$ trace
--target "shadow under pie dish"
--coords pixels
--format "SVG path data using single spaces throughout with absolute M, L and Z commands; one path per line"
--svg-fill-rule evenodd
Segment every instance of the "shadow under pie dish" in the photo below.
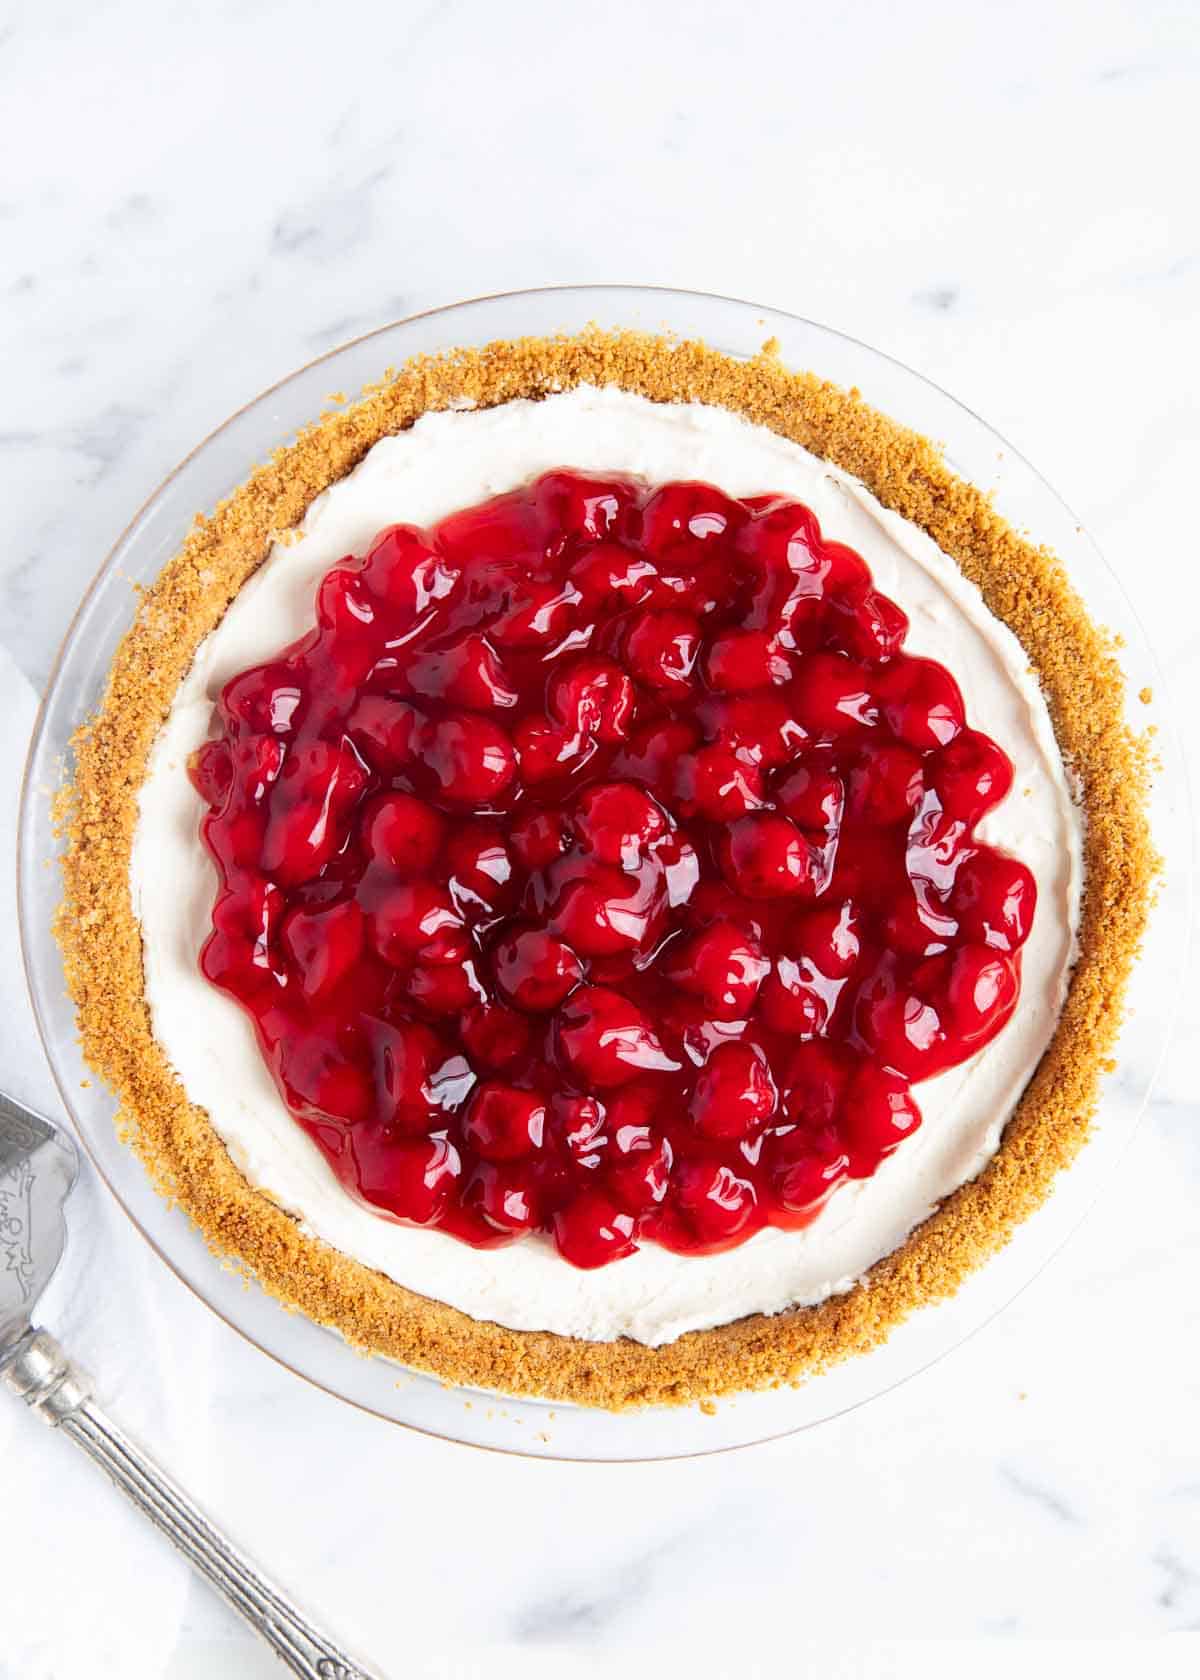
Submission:
M 89 1062 L 116 1089 L 141 1158 L 219 1250 L 248 1263 L 270 1291 L 359 1344 L 457 1383 L 610 1407 L 680 1401 L 798 1379 L 872 1345 L 913 1308 L 948 1293 L 1038 1202 L 1084 1139 L 1146 911 L 1153 862 L 1144 822 L 1145 750 L 1125 729 L 1116 661 L 1049 556 L 1017 537 L 923 440 L 768 353 L 746 364 L 694 344 L 599 332 L 426 358 L 312 427 L 196 528 L 149 592 L 115 662 L 103 707 L 77 746 L 60 932 Z

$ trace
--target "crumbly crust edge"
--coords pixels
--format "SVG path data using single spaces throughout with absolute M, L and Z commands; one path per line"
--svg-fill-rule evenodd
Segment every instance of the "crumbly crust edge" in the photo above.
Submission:
M 1056 557 L 1014 532 L 979 490 L 952 475 L 935 444 L 871 409 L 858 394 L 782 366 L 771 346 L 745 364 L 696 342 L 594 329 L 571 337 L 503 342 L 413 359 L 351 404 L 322 415 L 210 514 L 198 516 L 182 547 L 142 596 L 135 620 L 117 650 L 99 711 L 74 737 L 74 778 L 59 796 L 64 896 L 55 924 L 87 1062 L 119 1098 L 117 1125 L 163 1194 L 181 1206 L 218 1256 L 249 1269 L 270 1293 L 363 1348 L 460 1385 L 615 1409 L 706 1401 L 726 1393 L 800 1382 L 883 1341 L 916 1307 L 950 1296 L 968 1274 L 1007 1242 L 1084 1144 L 1121 1022 L 1127 981 L 1144 933 L 1158 865 L 1145 811 L 1152 756 L 1150 734 L 1134 735 L 1125 718 L 1124 686 L 1113 639 L 1092 624 Z M 980 588 L 988 607 L 1017 633 L 1041 681 L 1061 748 L 1079 783 L 1088 819 L 1079 954 L 1058 1028 L 991 1161 L 852 1289 L 817 1306 L 745 1318 L 653 1349 L 628 1340 L 603 1343 L 502 1328 L 415 1293 L 313 1238 L 237 1170 L 204 1110 L 190 1103 L 153 1034 L 144 994 L 140 929 L 130 900 L 129 865 L 139 792 L 151 747 L 195 651 L 276 538 L 294 527 L 315 495 L 345 475 L 381 436 L 401 430 L 422 413 L 468 402 L 483 407 L 587 383 L 614 384 L 659 401 L 693 400 L 731 408 L 860 477 L 881 502 L 923 528 Z

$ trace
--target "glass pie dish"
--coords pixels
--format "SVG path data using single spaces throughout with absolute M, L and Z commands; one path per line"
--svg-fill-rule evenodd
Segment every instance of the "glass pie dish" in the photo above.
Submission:
M 1077 1221 L 1136 1124 L 1166 1043 L 1186 938 L 1187 870 L 1170 870 L 1149 943 L 1134 979 L 1119 1072 L 1108 1081 L 1093 1139 L 1041 1212 L 949 1302 L 917 1313 L 883 1346 L 797 1388 L 742 1395 L 715 1407 L 614 1413 L 464 1391 L 380 1359 L 364 1359 L 331 1331 L 290 1313 L 214 1261 L 198 1231 L 154 1192 L 136 1156 L 117 1140 L 111 1121 L 114 1104 L 99 1086 L 82 1087 L 74 1020 L 51 931 L 56 893 L 50 796 L 69 754 L 70 738 L 99 700 L 114 648 L 134 616 L 134 585 L 149 583 L 179 546 L 196 511 L 210 508 L 243 480 L 250 469 L 331 404 L 330 389 L 353 393 L 415 355 L 500 340 L 580 331 L 590 323 L 695 337 L 734 358 L 749 358 L 772 337 L 784 363 L 859 390 L 874 407 L 944 444 L 949 469 L 994 495 L 1000 513 L 1057 552 L 1095 620 L 1120 635 L 1130 694 L 1162 684 L 1128 602 L 1065 506 L 1002 440 L 938 389 L 878 353 L 813 324 L 745 303 L 685 293 L 602 287 L 519 293 L 457 305 L 384 328 L 309 364 L 243 409 L 192 453 L 143 508 L 100 571 L 67 636 L 36 731 L 25 788 L 21 827 L 21 921 L 34 1004 L 50 1059 L 84 1145 L 118 1198 L 155 1249 L 210 1306 L 263 1350 L 325 1389 L 383 1416 L 439 1435 L 497 1449 L 576 1458 L 627 1459 L 679 1456 L 743 1445 L 811 1425 L 871 1398 L 936 1359 L 995 1313 L 1033 1276 Z M 1171 863 L 1187 859 L 1188 810 L 1177 746 L 1159 726 L 1160 772 L 1151 816 L 1158 845 Z

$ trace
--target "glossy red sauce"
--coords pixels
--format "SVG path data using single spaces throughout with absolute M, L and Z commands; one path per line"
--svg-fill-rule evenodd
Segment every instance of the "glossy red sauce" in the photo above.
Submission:
M 736 501 L 703 484 L 644 485 L 559 471 L 426 530 L 396 525 L 321 581 L 315 628 L 294 646 L 226 686 L 217 736 L 196 755 L 192 776 L 209 806 L 202 832 L 223 881 L 201 966 L 246 1008 L 285 1101 L 349 1190 L 385 1214 L 488 1247 L 543 1229 L 576 1266 L 602 1266 L 649 1239 L 686 1254 L 730 1248 L 764 1225 L 803 1227 L 843 1179 L 867 1177 L 922 1122 L 909 1085 L 975 1054 L 1015 1009 L 1036 887 L 1026 866 L 975 840 L 974 824 L 1009 791 L 1013 769 L 998 745 L 967 726 L 957 682 L 941 665 L 903 653 L 907 622 L 852 550 L 823 538 L 809 509 L 778 497 Z

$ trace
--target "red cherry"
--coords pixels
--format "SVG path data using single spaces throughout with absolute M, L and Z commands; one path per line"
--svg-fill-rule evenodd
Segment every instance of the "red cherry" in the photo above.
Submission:
M 789 1121 L 803 1126 L 808 1133 L 815 1133 L 834 1124 L 852 1068 L 846 1055 L 830 1044 L 815 1040 L 798 1046 L 792 1055 L 785 1071 L 783 1085 L 784 1108 Z
M 582 596 L 585 609 L 594 610 L 614 600 L 623 608 L 638 606 L 649 598 L 658 573 L 648 558 L 632 548 L 606 542 L 586 550 L 570 567 L 569 577 Z
M 803 748 L 807 737 L 788 702 L 776 695 L 756 695 L 714 700 L 701 707 L 710 736 L 751 765 L 772 768 L 785 764 Z
M 457 1017 L 479 1000 L 479 984 L 472 965 L 461 958 L 453 962 L 426 956 L 410 970 L 405 988 L 409 998 L 426 1013 L 441 1017 Z
M 609 1141 L 605 1106 L 592 1096 L 569 1096 L 560 1094 L 554 1099 L 552 1124 L 561 1143 L 576 1164 L 587 1169 L 597 1166 Z
M 828 1012 L 826 1001 L 794 960 L 781 956 L 763 984 L 758 1003 L 758 1016 L 772 1030 L 799 1040 L 812 1038 L 825 1028 Z
M 869 588 L 853 586 L 830 596 L 826 609 L 825 645 L 849 653 L 852 658 L 868 663 L 882 663 L 900 654 L 909 626 L 907 615 L 890 599 Z
M 460 575 L 457 566 L 431 546 L 426 533 L 410 525 L 394 525 L 380 534 L 370 549 L 363 566 L 363 580 L 368 588 L 387 608 L 393 624 L 401 629 L 451 594 Z
M 759 1015 L 769 1026 L 800 1038 L 827 1033 L 842 990 L 842 978 L 824 972 L 815 956 L 826 955 L 834 966 L 841 966 L 839 955 L 831 953 L 827 912 L 814 915 L 815 929 L 795 922 L 787 932 L 773 972 L 763 989 Z M 857 940 L 851 928 L 846 933 L 857 951 Z
M 884 924 L 885 942 L 888 948 L 918 958 L 933 956 L 943 951 L 948 943 L 958 936 L 958 922 L 942 908 L 939 896 L 926 890 L 927 883 L 919 881 L 912 884 L 922 889 L 919 896 L 915 889 L 892 900 Z
M 451 647 L 417 652 L 403 665 L 403 677 L 407 690 L 416 695 L 478 710 L 511 709 L 517 705 L 518 697 L 495 650 L 482 634 L 473 634 Z
M 522 649 L 540 647 L 560 640 L 572 627 L 582 598 L 579 591 L 569 579 L 546 581 L 526 578 L 507 595 L 503 611 L 487 626 L 490 639 L 503 647 Z
M 424 763 L 435 778 L 443 797 L 457 804 L 479 807 L 495 801 L 511 783 L 516 771 L 516 760 L 512 743 L 505 732 L 487 718 L 464 713 L 449 715 L 430 722 L 425 735 Z
M 849 1163 L 848 1155 L 833 1132 L 814 1135 L 804 1130 L 790 1130 L 769 1140 L 766 1161 L 772 1194 L 783 1209 L 799 1217 L 795 1222 L 798 1226 L 808 1223 L 847 1174 Z
M 476 1004 L 465 1012 L 460 1022 L 459 1031 L 463 1047 L 473 1066 L 489 1070 L 499 1070 L 510 1066 L 528 1053 L 532 1028 L 527 1018 L 499 1003 L 486 1002 Z
M 928 1077 L 947 1066 L 944 1005 L 935 988 L 919 988 L 916 980 L 900 971 L 893 956 L 886 954 L 860 987 L 854 1013 L 854 1026 L 858 1037 L 877 1062 L 913 1081 Z
M 699 740 L 698 732 L 692 724 L 669 719 L 637 730 L 612 765 L 614 774 L 645 784 L 660 798 L 673 798 L 683 762 Z
M 236 779 L 244 795 L 252 805 L 261 805 L 267 800 L 271 787 L 277 780 L 283 765 L 286 749 L 286 741 L 278 736 L 247 736 L 236 742 L 229 750 L 229 767 L 231 780 Z
M 565 818 L 561 812 L 534 807 L 517 816 L 509 831 L 509 842 L 519 864 L 526 873 L 542 870 L 565 852 L 570 844 L 570 834 Z
M 300 684 L 300 671 L 287 660 L 279 660 L 245 670 L 227 683 L 221 693 L 218 710 L 223 720 L 236 736 L 242 727 L 256 735 L 286 735 L 294 733 L 303 716 L 305 695 Z
M 375 624 L 378 604 L 374 599 L 357 563 L 350 561 L 330 569 L 322 579 L 317 591 L 317 619 L 322 626 L 336 632 L 353 634 Z
M 829 564 L 824 556 L 819 525 L 815 515 L 804 505 L 779 498 L 768 498 L 757 507 L 751 523 L 742 527 L 738 540 L 738 551 L 763 570 L 780 571 L 811 579 L 813 593 L 819 592 L 829 571 Z
M 646 849 L 667 833 L 668 821 L 660 806 L 642 789 L 630 783 L 612 782 L 592 786 L 578 798 L 572 820 L 576 832 L 585 847 L 603 862 L 634 871 Z
M 663 1095 L 662 1082 L 653 1075 L 623 1085 L 606 1098 L 604 1107 L 606 1131 L 614 1137 L 619 1132 L 628 1133 L 630 1137 L 647 1131 L 653 1134 L 662 1118 L 661 1112 Z
M 565 728 L 539 713 L 523 718 L 514 731 L 514 741 L 520 763 L 520 778 L 528 785 L 551 783 L 578 774 L 595 752 L 595 741 L 591 737 Z
M 295 909 L 289 912 L 282 925 L 281 939 L 305 997 L 310 1003 L 322 998 L 348 977 L 361 955 L 364 943 L 364 919 L 358 903 L 351 900 L 312 910 Z
M 436 534 L 439 549 L 465 571 L 480 579 L 507 579 L 527 574 L 546 560 L 548 549 L 560 545 L 561 538 L 547 528 L 534 497 L 522 489 L 493 497 L 487 501 L 448 516 L 439 523 Z
M 1036 882 L 1030 870 L 1022 863 L 988 847 L 981 847 L 966 858 L 958 870 L 949 902 L 950 911 L 957 919 L 963 937 L 1003 952 L 1014 952 L 1025 942 L 1031 929 L 1037 898 Z
M 948 671 L 932 660 L 907 657 L 889 664 L 876 678 L 876 694 L 887 726 L 899 740 L 921 752 L 948 745 L 964 727 L 964 707 L 958 685 Z
M 635 678 L 652 689 L 680 693 L 687 691 L 700 645 L 700 629 L 697 620 L 689 614 L 673 611 L 643 611 L 634 615 L 624 637 L 625 657 Z
M 604 987 L 583 986 L 564 1003 L 558 1017 L 558 1040 L 567 1065 L 584 1080 L 603 1090 L 617 1086 L 646 1071 L 672 1071 L 678 1066 L 666 1053 L 650 1022 L 635 1005 L 619 993 Z
M 821 560 L 826 569 L 826 592 L 829 597 L 855 594 L 870 582 L 870 572 L 862 558 L 856 551 L 839 542 L 823 539 L 821 546 Z
M 1019 990 L 1017 959 L 981 945 L 960 946 L 927 961 L 907 976 L 898 972 L 894 958 L 886 955 L 860 990 L 854 1016 L 855 1032 L 877 1062 L 916 1082 L 969 1058 L 1003 1028 L 1015 1006 Z
M 920 804 L 923 790 L 921 758 L 911 749 L 892 744 L 880 743 L 864 747 L 850 768 L 847 788 L 849 812 L 855 817 L 876 825 L 909 822 Z
M 209 980 L 236 992 L 243 989 L 248 993 L 271 992 L 276 974 L 282 969 L 277 950 L 281 922 L 286 908 L 286 897 L 276 885 L 258 877 L 239 883 L 238 890 L 226 890 L 215 903 L 212 916 L 213 930 L 201 952 L 201 970 Z
M 396 1131 L 415 1136 L 435 1129 L 444 1119 L 442 1101 L 455 1091 L 460 1082 L 470 1083 L 470 1073 L 461 1059 L 449 1054 L 447 1045 L 429 1026 L 413 1021 L 392 1023 L 376 1018 L 363 1023 L 373 1059 L 376 1087 L 376 1109 L 381 1118 Z
M 523 1169 L 510 1163 L 500 1163 L 484 1160 L 477 1163 L 463 1193 L 464 1206 L 478 1213 L 487 1223 L 498 1231 L 515 1234 L 535 1229 L 542 1222 L 539 1200 Z
M 1019 991 L 1018 959 L 981 945 L 966 945 L 953 953 L 947 987 L 947 1003 L 950 1027 L 957 1041 L 953 1061 L 962 1060 L 989 1041 L 1005 1024 L 1015 1008 Z
M 716 1141 L 746 1138 L 768 1121 L 775 1112 L 778 1098 L 765 1055 L 758 1047 L 741 1041 L 721 1045 L 715 1050 L 698 1078 L 691 1097 L 690 1114 L 693 1125 L 701 1136 Z
M 454 831 L 444 849 L 444 866 L 455 905 L 464 916 L 493 916 L 509 908 L 515 899 L 513 859 L 500 826 L 484 822 L 466 822 Z
M 445 822 L 441 815 L 419 799 L 402 793 L 381 795 L 365 808 L 361 821 L 361 830 L 366 848 L 377 861 L 405 878 L 419 877 L 429 873 L 442 847 L 445 833 Z
M 374 1129 L 353 1131 L 351 1144 L 358 1183 L 362 1196 L 400 1221 L 423 1226 L 437 1223 L 446 1208 L 462 1172 L 461 1160 L 454 1146 L 443 1136 L 408 1142 L 396 1141 Z
M 815 970 L 830 979 L 845 979 L 856 968 L 861 948 L 860 922 L 852 904 L 848 901 L 839 904 L 802 912 L 789 921 L 784 938 L 784 947 L 790 956 L 807 962 Z
M 381 695 L 364 694 L 347 717 L 346 733 L 368 763 L 388 776 L 403 769 L 420 757 L 423 744 L 424 718 L 413 706 Z
M 600 1191 L 587 1189 L 579 1192 L 569 1204 L 553 1215 L 553 1232 L 557 1248 L 562 1257 L 580 1269 L 591 1269 L 608 1264 L 636 1251 L 636 1227 L 634 1217 L 620 1209 Z
M 843 1127 L 847 1143 L 850 1177 L 864 1178 L 872 1175 L 882 1159 L 891 1154 L 922 1123 L 920 1111 L 905 1080 L 876 1067 L 865 1065 L 858 1068 L 851 1079 L 844 1100 Z
M 360 1124 L 370 1118 L 375 1105 L 375 1090 L 369 1069 L 359 1061 L 323 1042 L 291 1038 L 280 1041 L 273 1058 L 273 1067 L 290 1107 L 304 1120 L 311 1122 L 319 1139 L 321 1122 L 334 1121 L 340 1126 Z M 339 1130 L 337 1147 L 340 1152 L 341 1134 Z
M 372 945 L 385 962 L 398 965 L 429 947 L 437 937 L 447 933 L 460 934 L 464 925 L 448 889 L 427 881 L 394 883 L 385 889 L 369 909 L 368 924 Z
M 763 807 L 765 803 L 762 773 L 756 765 L 746 763 L 729 747 L 720 744 L 705 747 L 692 758 L 685 780 L 690 776 L 690 783 L 685 798 L 703 816 L 714 822 L 727 821 Z
M 494 1082 L 486 1082 L 474 1092 L 462 1123 L 464 1143 L 476 1154 L 490 1161 L 509 1161 L 518 1159 L 542 1147 L 546 1115 L 546 1105 L 537 1093 Z
M 638 1214 L 662 1203 L 667 1196 L 673 1159 L 672 1146 L 665 1136 L 658 1135 L 650 1124 L 620 1124 L 614 1115 L 611 1150 L 605 1172 L 605 1184 L 614 1201 L 627 1212 Z
M 586 543 L 598 543 L 617 538 L 626 527 L 637 502 L 637 494 L 626 480 L 558 471 L 543 474 L 530 489 L 533 505 L 545 529 Z
M 213 809 L 223 808 L 233 782 L 233 769 L 231 749 L 225 740 L 214 740 L 207 743 L 193 754 L 189 764 L 189 775 L 200 796 Z
M 747 627 L 774 630 L 786 629 L 803 646 L 807 627 L 815 631 L 821 604 L 833 569 L 813 513 L 799 504 L 773 499 L 757 511 L 755 518 L 739 532 L 738 545 L 752 580 L 750 610 L 746 618 Z
M 516 1006 L 528 1011 L 539 1012 L 553 1010 L 582 979 L 583 969 L 578 956 L 563 942 L 535 928 L 528 928 L 507 937 L 497 946 L 494 959 L 496 978 L 502 990 Z
M 727 1164 L 699 1159 L 680 1162 L 673 1173 L 674 1198 L 698 1242 L 697 1246 L 714 1250 L 727 1244 L 753 1222 L 758 1210 L 755 1186 L 749 1178 L 741 1176 Z
M 931 755 L 926 768 L 926 780 L 935 793 L 946 816 L 973 825 L 1006 797 L 1013 783 L 1013 767 L 1011 761 L 989 737 L 971 729 L 963 729 L 950 743 Z
M 746 519 L 742 506 L 709 485 L 681 483 L 662 487 L 649 497 L 642 512 L 641 544 L 655 561 L 697 560 L 702 552 L 722 548 Z
M 659 609 L 678 609 L 702 621 L 717 611 L 728 592 L 728 570 L 720 559 L 704 550 L 696 557 L 659 561 L 656 567 L 657 574 L 650 586 L 647 605 Z
M 709 644 L 704 663 L 705 675 L 710 687 L 720 692 L 742 693 L 786 682 L 792 674 L 792 663 L 769 632 L 764 630 L 738 630 L 715 637 Z
M 781 815 L 763 812 L 746 816 L 733 823 L 720 841 L 721 866 L 727 880 L 734 890 L 749 899 L 763 899 L 781 896 L 812 896 L 817 891 L 818 879 L 809 844 L 793 823 Z
M 584 656 L 560 667 L 551 678 L 548 690 L 548 710 L 552 718 L 574 734 L 588 734 L 606 742 L 622 741 L 628 733 L 635 707 L 633 684 L 628 674 L 609 661 Z
M 789 698 L 795 718 L 807 736 L 814 741 L 835 741 L 847 735 L 857 735 L 874 727 L 878 719 L 878 710 L 871 684 L 877 680 L 875 673 L 868 674 L 860 664 L 839 654 L 811 654 L 801 662 L 796 677 L 789 686 Z
M 645 941 L 661 915 L 661 903 L 652 881 L 647 885 L 611 865 L 594 864 L 585 871 L 572 873 L 552 892 L 549 928 L 560 938 L 586 957 L 611 955 L 635 948 Z
M 664 967 L 666 976 L 686 991 L 700 998 L 714 1015 L 729 1019 L 746 1018 L 752 1011 L 757 993 L 771 966 L 758 943 L 733 924 L 718 922 L 683 942 L 669 947 Z
M 361 762 L 348 745 L 319 740 L 291 747 L 274 786 L 262 845 L 261 862 L 265 875 L 284 886 L 318 875 L 344 843 L 349 813 L 366 787 L 367 777 Z
M 780 809 L 812 840 L 819 841 L 835 835 L 840 829 L 845 805 L 845 789 L 842 777 L 831 765 L 815 759 L 795 765 L 775 786 L 775 800 Z

